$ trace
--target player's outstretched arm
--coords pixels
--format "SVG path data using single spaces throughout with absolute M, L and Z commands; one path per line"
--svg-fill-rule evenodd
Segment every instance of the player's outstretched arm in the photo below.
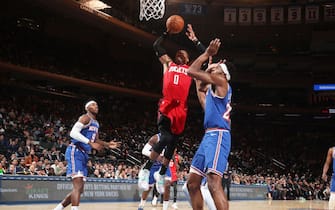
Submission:
M 122 142 L 119 142 L 115 141 L 115 139 L 112 141 L 108 142 L 98 139 L 96 139 L 96 143 L 100 144 L 101 145 L 105 148 L 114 149 L 120 147 L 121 143 Z
M 191 40 L 194 43 L 198 51 L 201 53 L 205 52 L 206 48 L 200 41 L 197 37 L 194 30 L 193 29 L 192 25 L 191 24 L 187 24 L 187 28 L 186 35 L 190 41 Z
M 114 141 L 110 141 L 108 144 L 108 148 L 113 149 L 119 148 L 121 146 L 121 142 Z
M 166 33 L 165 31 L 161 36 L 157 38 L 153 44 L 153 48 L 157 57 L 158 57 L 160 61 L 163 65 L 167 65 L 172 60 L 168 55 L 166 51 L 162 46 L 162 43 L 168 35 L 167 31 Z M 164 67 L 165 69 L 165 66 Z
M 204 62 L 208 60 L 211 56 L 216 55 L 218 51 L 221 44 L 220 39 L 218 39 L 216 38 L 210 42 L 210 44 L 204 53 L 201 54 L 192 64 L 189 68 L 187 72 L 191 77 L 195 78 L 207 83 L 211 83 L 210 76 L 210 74 L 206 72 L 202 71 L 201 72 L 201 67 Z

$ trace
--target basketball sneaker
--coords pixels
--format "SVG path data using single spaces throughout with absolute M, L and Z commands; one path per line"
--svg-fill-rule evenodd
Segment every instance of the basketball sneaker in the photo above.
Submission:
M 156 186 L 158 193 L 163 194 L 164 192 L 164 187 L 165 175 L 161 175 L 160 176 L 159 171 L 157 171 L 154 173 L 154 177 L 156 181 Z
M 144 209 L 143 206 L 139 206 L 138 209 L 139 210 L 143 210 Z
M 143 189 L 141 190 L 145 191 L 149 190 L 149 175 L 150 173 L 148 169 L 141 169 L 138 176 L 139 177 L 138 180 L 138 185 L 139 189 Z
M 178 209 L 177 203 L 175 201 L 172 205 L 173 210 L 174 209 Z
M 153 206 L 157 206 L 157 202 L 158 198 L 155 196 L 154 196 L 151 202 L 151 203 Z

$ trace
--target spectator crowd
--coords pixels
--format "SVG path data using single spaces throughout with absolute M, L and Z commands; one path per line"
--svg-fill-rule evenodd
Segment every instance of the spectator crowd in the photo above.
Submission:
M 44 98 L 38 94 L 27 97 L 22 97 L 25 93 L 17 92 L 13 95 L 6 94 L 7 90 L 3 87 L 0 108 L 0 174 L 20 175 L 65 176 L 67 163 L 64 158 L 65 150 L 70 141 L 69 132 L 77 114 L 84 111 L 81 102 L 57 97 Z M 281 148 L 274 148 L 270 149 L 266 147 L 266 136 L 271 134 L 268 129 L 259 128 L 253 137 L 249 129 L 246 125 L 241 132 L 232 131 L 233 145 L 230 160 L 231 180 L 232 184 L 253 185 L 266 185 L 268 189 L 267 197 L 273 199 L 327 199 L 329 194 L 329 183 L 322 182 L 318 173 L 321 167 L 321 160 L 317 168 L 313 168 L 313 163 L 306 158 L 303 163 L 293 155 L 299 153 L 302 157 L 305 150 L 298 150 L 294 146 L 295 153 L 288 147 L 289 143 Z M 100 138 L 108 141 L 115 139 L 122 142 L 121 148 L 110 152 L 106 150 L 102 151 L 93 151 L 88 165 L 90 177 L 97 177 L 115 179 L 137 179 L 139 169 L 144 161 L 144 157 L 140 152 L 146 142 L 147 138 L 156 132 L 154 106 L 139 106 L 139 101 L 131 98 L 101 97 L 101 109 L 98 118 L 101 124 Z M 178 146 L 182 160 L 178 173 L 179 180 L 184 182 L 187 178 L 189 168 L 194 152 L 198 145 L 202 133 L 201 129 L 195 129 L 201 127 L 201 113 L 191 109 L 187 127 L 181 142 Z M 281 141 L 274 136 L 267 136 L 275 141 Z M 304 142 L 296 136 L 295 141 Z M 287 139 L 295 138 L 291 134 Z M 251 137 L 257 140 L 246 140 Z M 305 140 L 307 143 L 312 140 Z

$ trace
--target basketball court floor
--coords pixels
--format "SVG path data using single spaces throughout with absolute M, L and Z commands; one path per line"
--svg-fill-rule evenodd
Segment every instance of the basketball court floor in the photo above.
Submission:
M 230 210 L 293 210 L 328 210 L 328 202 L 315 200 L 309 201 L 302 201 L 298 200 L 290 201 L 281 201 L 275 200 L 277 201 L 230 201 Z M 137 202 L 125 202 L 119 203 L 115 202 L 97 203 L 86 203 L 88 202 L 80 204 L 80 210 L 137 210 L 138 204 Z M 56 204 L 40 204 L 18 205 L 0 205 L 0 209 L 3 210 L 52 210 Z M 186 202 L 178 202 L 178 210 L 191 210 L 190 205 Z M 149 201 L 147 203 L 144 210 L 161 210 L 163 206 L 152 207 Z M 65 208 L 69 210 L 70 210 L 70 207 Z M 173 210 L 170 207 L 169 210 Z

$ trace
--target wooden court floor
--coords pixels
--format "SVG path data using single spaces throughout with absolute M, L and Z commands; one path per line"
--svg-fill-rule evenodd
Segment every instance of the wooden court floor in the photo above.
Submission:
M 315 200 L 311 201 L 275 201 L 230 201 L 229 205 L 231 210 L 294 210 L 328 210 L 328 201 L 319 201 Z M 137 210 L 138 204 L 137 202 L 124 202 L 120 203 L 114 202 L 106 202 L 102 203 L 82 203 L 80 206 L 80 210 Z M 0 205 L 0 210 L 52 210 L 56 204 L 27 204 L 25 205 Z M 190 205 L 186 202 L 178 202 L 178 210 L 191 210 Z M 156 207 L 151 206 L 150 202 L 147 203 L 144 209 L 147 210 L 161 210 L 163 206 L 159 205 Z M 64 210 L 70 210 L 70 207 L 68 207 Z M 169 210 L 173 210 L 170 206 Z

